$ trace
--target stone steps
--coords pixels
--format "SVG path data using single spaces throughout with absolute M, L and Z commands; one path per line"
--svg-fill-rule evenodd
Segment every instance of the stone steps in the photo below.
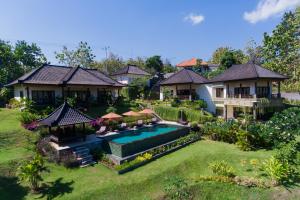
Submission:
M 73 152 L 74 152 L 75 155 L 77 160 L 79 161 L 80 165 L 80 167 L 85 167 L 95 164 L 95 163 L 91 154 L 90 153 L 89 149 L 85 147 L 79 147 L 75 148 Z

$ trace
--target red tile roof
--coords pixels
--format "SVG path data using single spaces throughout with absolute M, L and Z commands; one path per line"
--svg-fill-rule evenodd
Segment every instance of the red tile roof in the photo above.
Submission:
M 197 64 L 197 59 L 195 58 L 191 58 L 193 59 L 183 61 L 176 65 L 178 67 L 187 67 L 196 66 Z M 208 63 L 204 61 L 203 62 L 202 60 L 201 65 L 207 65 Z

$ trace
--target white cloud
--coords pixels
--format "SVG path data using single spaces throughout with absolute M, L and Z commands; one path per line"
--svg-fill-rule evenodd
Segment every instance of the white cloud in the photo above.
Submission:
M 203 19 L 205 19 L 203 15 L 199 15 L 192 13 L 188 14 L 188 15 L 184 17 L 184 21 L 188 21 L 189 22 L 193 24 L 191 25 L 195 25 L 199 24 L 205 20 Z
M 275 15 L 280 14 L 285 11 L 293 8 L 299 5 L 300 5 L 300 0 L 260 0 L 255 10 L 254 10 L 250 12 L 245 12 L 244 15 L 244 19 L 253 24 L 259 22 L 257 21 L 262 21 L 267 19 L 270 17 Z

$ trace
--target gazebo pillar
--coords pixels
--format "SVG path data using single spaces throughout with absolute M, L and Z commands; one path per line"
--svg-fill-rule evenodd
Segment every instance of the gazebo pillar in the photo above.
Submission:
M 278 88 L 277 97 L 280 98 L 281 98 L 281 87 L 280 89 L 281 85 L 281 83 L 282 82 L 278 81 Z
M 188 85 L 190 86 L 189 89 L 189 99 L 191 102 L 192 98 L 192 84 Z

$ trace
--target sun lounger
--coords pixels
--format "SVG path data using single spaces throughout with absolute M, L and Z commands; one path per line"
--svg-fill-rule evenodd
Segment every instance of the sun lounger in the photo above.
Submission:
M 137 126 L 143 126 L 143 120 L 138 120 L 137 122 Z
M 159 120 L 155 117 L 151 119 L 151 123 L 154 124 L 156 124 L 158 121 Z
M 107 127 L 105 126 L 101 126 L 99 130 L 97 131 L 96 132 L 97 135 L 104 135 L 107 131 Z

